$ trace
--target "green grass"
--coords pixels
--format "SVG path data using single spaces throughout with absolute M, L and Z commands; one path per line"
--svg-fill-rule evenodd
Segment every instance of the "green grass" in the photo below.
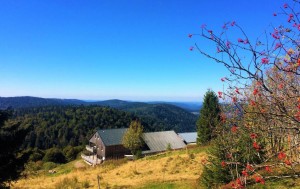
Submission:
M 173 183 L 157 183 L 159 184 L 155 183 L 150 183 L 152 184 L 149 184 L 139 189 L 175 189 L 175 184 Z
M 143 186 L 138 188 L 139 189 L 194 189 L 196 188 L 195 183 L 192 183 L 187 181 L 185 182 L 172 182 L 156 183 L 149 183 Z
M 51 174 L 47 172 L 45 172 L 47 176 L 54 177 L 64 174 L 67 174 L 71 172 L 74 168 L 74 162 L 70 162 L 66 164 L 61 164 L 56 166 L 58 167 L 52 168 L 57 171 L 56 173 L 52 174 Z
M 198 146 L 194 145 L 196 146 L 189 146 L 187 150 L 186 149 L 180 150 L 171 151 L 158 154 L 149 156 L 147 156 L 141 159 L 151 160 L 155 160 L 176 155 L 187 154 L 185 153 L 192 154 L 197 154 L 202 152 L 206 152 L 208 150 L 209 146 Z
M 247 187 L 247 188 L 252 189 L 275 189 L 273 188 L 280 189 L 300 189 L 300 180 L 299 178 L 297 179 L 284 179 L 268 180 L 264 185 L 260 184 L 254 184 Z

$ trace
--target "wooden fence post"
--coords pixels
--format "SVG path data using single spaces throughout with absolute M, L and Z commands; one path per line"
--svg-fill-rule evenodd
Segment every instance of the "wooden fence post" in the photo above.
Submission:
M 100 177 L 101 176 L 97 175 L 98 185 L 98 189 L 100 189 Z

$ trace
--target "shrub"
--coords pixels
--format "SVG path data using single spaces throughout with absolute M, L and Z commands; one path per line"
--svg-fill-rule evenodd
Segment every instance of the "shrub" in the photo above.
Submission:
M 37 171 L 41 170 L 43 166 L 43 162 L 42 161 L 32 162 L 34 161 L 30 161 L 26 164 L 25 165 L 25 169 L 23 173 L 22 174 L 26 176 L 27 175 L 33 175 L 37 174 Z
M 171 144 L 169 142 L 166 147 L 166 151 L 171 151 L 172 149 Z
M 60 163 L 64 163 L 66 162 L 66 158 L 61 151 L 57 148 L 52 148 L 48 150 L 47 150 L 45 155 L 43 159 L 44 162 L 49 162 Z
M 57 167 L 57 164 L 52 162 L 47 162 L 43 164 L 43 169 L 47 171 L 53 169 Z
M 195 159 L 195 154 L 194 153 L 190 153 L 188 154 L 190 159 Z
M 252 139 L 249 135 L 247 129 L 241 128 L 237 130 L 232 130 L 225 126 L 222 128 L 224 129 L 221 133 L 213 142 L 211 147 L 208 151 L 208 164 L 205 165 L 203 171 L 201 181 L 207 188 L 217 188 L 224 184 L 228 183 L 233 180 L 239 179 L 240 174 L 243 173 L 247 174 L 253 171 L 251 166 L 249 164 L 250 161 L 253 164 L 260 164 L 266 160 L 265 153 L 263 150 L 264 146 L 263 137 L 257 137 L 256 140 L 259 144 L 261 149 L 255 149 L 252 144 Z
M 135 156 L 134 154 L 134 159 L 140 159 L 142 156 L 142 151 L 141 150 L 137 150 Z
M 65 189 L 67 188 L 78 189 L 82 188 L 79 182 L 78 183 L 78 178 L 76 177 L 72 177 L 74 178 L 65 178 L 61 181 L 57 183 L 56 182 L 55 188 L 58 189 Z
M 29 161 L 34 161 L 35 162 L 41 160 L 42 160 L 45 154 L 42 150 L 36 149 L 34 150 L 33 150 L 31 155 L 29 157 Z
M 82 187 L 85 188 L 89 188 L 90 186 L 90 185 L 89 181 L 85 180 L 82 184 Z
M 83 148 L 78 148 L 70 146 L 68 146 L 64 148 L 63 151 L 64 155 L 66 158 L 66 159 L 68 162 L 76 159 L 77 155 L 81 150 Z

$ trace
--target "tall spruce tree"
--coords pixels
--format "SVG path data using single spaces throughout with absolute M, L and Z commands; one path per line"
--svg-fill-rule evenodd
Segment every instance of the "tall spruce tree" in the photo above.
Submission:
M 208 90 L 205 95 L 204 98 L 203 105 L 200 111 L 200 115 L 198 119 L 196 124 L 197 126 L 197 136 L 198 134 L 197 140 L 197 144 L 204 144 L 208 142 L 213 138 L 213 134 L 216 127 L 220 120 L 220 112 L 221 112 L 217 95 L 211 90 Z

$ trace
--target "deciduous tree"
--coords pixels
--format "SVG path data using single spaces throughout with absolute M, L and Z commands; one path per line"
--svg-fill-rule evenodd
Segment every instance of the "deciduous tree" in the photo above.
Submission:
M 279 12 L 273 14 L 275 18 L 283 16 L 286 22 L 276 27 L 271 26 L 271 31 L 266 31 L 262 37 L 255 39 L 249 38 L 238 22 L 232 21 L 225 23 L 222 27 L 220 35 L 203 24 L 201 38 L 212 42 L 216 48 L 216 52 L 207 52 L 196 44 L 194 49 L 209 58 L 224 65 L 229 71 L 229 75 L 222 77 L 221 81 L 228 85 L 227 90 L 219 91 L 219 97 L 228 104 L 223 110 L 221 118 L 223 123 L 218 140 L 227 145 L 221 145 L 219 151 L 226 151 L 228 155 L 218 156 L 211 154 L 221 162 L 218 169 L 227 169 L 231 179 L 232 188 L 244 188 L 248 182 L 253 181 L 264 185 L 266 179 L 276 178 L 299 177 L 300 173 L 298 168 L 300 161 L 299 153 L 300 147 L 300 50 L 300 30 L 299 1 L 294 0 L 289 3 L 284 3 Z M 234 39 L 229 33 L 232 29 L 238 37 Z M 280 172 L 271 171 L 274 169 L 285 169 Z M 248 141 L 241 146 L 241 142 Z M 247 149 L 244 154 L 242 149 Z
M 128 129 L 125 133 L 123 138 L 122 143 L 124 146 L 125 147 L 129 149 L 133 155 L 136 155 L 138 151 L 139 150 L 140 150 L 143 145 L 142 132 L 143 134 L 143 126 L 142 126 L 140 121 L 138 120 L 133 120 L 130 125 Z

